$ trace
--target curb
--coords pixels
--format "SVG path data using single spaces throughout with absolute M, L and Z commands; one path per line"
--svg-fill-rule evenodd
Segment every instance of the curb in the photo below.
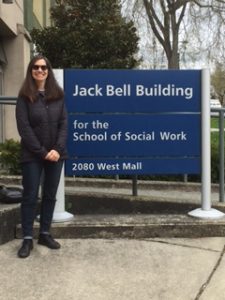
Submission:
M 132 238 L 137 239 L 161 237 L 162 238 L 170 238 L 174 237 L 185 238 L 214 237 L 225 237 L 225 218 L 216 221 L 210 220 L 197 220 L 185 215 L 166 215 L 91 215 L 75 216 L 73 221 L 62 223 L 53 223 L 51 231 L 52 235 L 56 238 L 72 239 L 79 238 L 102 238 L 106 239 L 119 238 Z M 39 224 L 35 222 L 34 231 L 34 237 L 37 238 L 39 231 Z M 21 238 L 21 226 L 18 224 L 16 232 L 16 238 Z

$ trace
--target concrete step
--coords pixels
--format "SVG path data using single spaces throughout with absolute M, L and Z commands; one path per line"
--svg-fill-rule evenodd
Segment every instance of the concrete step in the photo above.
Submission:
M 182 214 L 140 214 L 118 215 L 76 215 L 72 221 L 61 223 L 53 223 L 51 231 L 53 236 L 56 238 L 64 238 L 66 239 L 73 238 L 134 238 L 138 239 L 142 238 L 165 237 L 178 237 L 187 238 L 210 237 L 220 237 L 225 236 L 225 218 L 214 220 L 206 220 L 195 218 Z M 39 228 L 39 223 L 35 221 L 34 230 L 34 235 L 37 239 Z M 16 238 L 21 238 L 21 227 L 19 224 L 16 229 Z
M 20 205 L 18 204 L 0 204 L 0 245 L 6 243 L 11 240 L 15 239 L 15 229 L 20 220 Z
M 121 192 L 118 189 L 116 194 L 109 190 L 108 192 L 100 190 L 96 191 L 89 188 L 89 191 L 83 191 L 74 189 L 72 190 L 66 190 L 66 209 L 71 213 L 76 215 L 85 214 L 140 214 L 185 214 L 194 209 L 201 207 L 200 193 L 194 193 L 178 191 L 176 192 L 167 190 L 162 197 L 163 192 L 156 193 L 153 191 L 148 191 L 145 195 L 135 196 L 129 195 Z M 213 208 L 217 209 L 225 213 L 225 203 L 219 202 L 214 200 L 212 203 Z
M 201 207 L 201 188 L 199 184 L 186 183 L 158 182 L 140 182 L 138 196 L 132 196 L 132 186 L 131 181 L 124 180 L 86 179 L 66 179 L 65 193 L 66 199 L 66 211 L 76 216 L 73 221 L 61 223 L 53 223 L 52 230 L 52 234 L 58 238 L 138 238 L 161 237 L 188 237 L 192 238 L 196 237 L 225 236 L 225 218 L 212 220 L 205 220 L 189 217 L 188 212 Z M 19 225 L 19 205 L 10 206 L 0 205 L 0 244 L 4 243 L 16 237 L 21 239 L 21 226 Z M 222 212 L 225 212 L 225 203 L 218 202 L 218 186 L 212 186 L 212 207 Z M 38 234 L 39 224 L 35 222 L 35 238 Z M 19 183 L 21 178 L 15 178 L 13 184 Z

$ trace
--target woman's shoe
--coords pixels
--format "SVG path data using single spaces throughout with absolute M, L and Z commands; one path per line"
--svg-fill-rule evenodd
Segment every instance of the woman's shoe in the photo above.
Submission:
M 29 256 L 30 254 L 30 252 L 33 248 L 33 240 L 31 239 L 24 239 L 21 247 L 18 252 L 18 257 L 23 258 L 25 258 Z
M 51 249 L 59 249 L 61 247 L 59 243 L 53 239 L 51 235 L 49 234 L 41 234 L 39 235 L 38 244 L 46 246 Z

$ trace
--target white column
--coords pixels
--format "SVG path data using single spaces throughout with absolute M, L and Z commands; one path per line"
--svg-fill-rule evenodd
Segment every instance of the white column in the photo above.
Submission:
M 201 108 L 202 106 L 201 113 L 201 164 L 202 164 L 201 171 L 201 184 L 202 182 L 201 191 L 201 208 L 195 209 L 187 214 L 194 217 L 203 218 L 208 218 L 212 219 L 224 217 L 224 213 L 217 210 L 211 208 L 211 150 L 210 127 L 210 73 L 208 69 L 204 69 L 201 73 Z
M 63 166 L 61 174 L 60 182 L 58 188 L 56 198 L 56 204 L 53 216 L 53 222 L 61 222 L 68 221 L 72 220 L 74 216 L 71 214 L 65 211 L 65 186 L 64 182 L 65 182 L 64 170 L 64 166 Z M 54 74 L 56 78 L 56 79 L 61 87 L 64 88 L 64 70 L 62 69 L 54 69 Z
M 53 218 L 52 222 L 60 222 L 71 221 L 74 217 L 73 215 L 65 211 L 65 186 L 64 181 L 65 183 L 64 169 L 64 165 L 62 169 L 62 170 L 59 184 L 56 196 L 56 204 L 53 216 Z

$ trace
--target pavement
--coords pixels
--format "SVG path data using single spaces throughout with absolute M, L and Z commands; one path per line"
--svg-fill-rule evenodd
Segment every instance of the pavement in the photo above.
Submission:
M 184 239 L 179 238 L 161 239 L 157 238 L 149 239 L 60 239 L 61 249 L 57 250 L 51 250 L 36 243 L 29 257 L 25 259 L 17 258 L 16 254 L 21 242 L 20 240 L 15 240 L 0 246 L 0 299 L 9 300 L 143 300 L 225 300 L 225 257 L 224 253 L 225 243 L 225 238 L 212 238 Z
M 164 223 L 173 227 L 178 227 L 178 218 L 174 213 L 172 217 L 175 223 L 171 224 L 170 215 L 165 213 L 163 217 L 159 214 L 155 216 L 136 214 L 105 215 L 101 214 L 77 215 L 73 224 L 72 230 L 76 234 L 70 237 L 61 233 L 57 238 L 61 245 L 61 250 L 51 250 L 34 242 L 34 248 L 28 258 L 22 260 L 16 256 L 21 243 L 21 239 L 15 239 L 0 246 L 0 299 L 7 300 L 130 300 L 225 300 L 225 237 L 224 230 L 217 236 L 218 229 L 214 230 L 212 236 L 199 236 L 195 239 L 195 227 L 191 227 L 192 237 L 174 237 L 174 230 L 172 235 L 148 237 L 144 234 L 126 235 L 106 234 L 108 224 L 119 224 L 120 233 L 129 223 L 136 226 L 149 224 L 149 219 L 153 220 L 153 226 L 158 226 L 162 230 Z M 201 197 L 199 186 L 188 184 L 187 186 L 168 183 L 169 187 L 152 183 L 147 186 L 140 184 L 138 193 L 141 200 L 154 200 L 165 203 L 169 206 L 174 202 L 178 206 L 187 202 L 200 206 Z M 99 185 L 95 182 L 92 187 L 85 179 L 82 187 L 82 182 L 66 186 L 66 193 L 71 195 L 82 193 L 87 197 L 89 192 L 97 200 L 97 195 L 112 197 L 112 200 L 119 198 L 124 199 L 131 194 L 130 186 L 115 184 L 106 187 L 100 179 Z M 91 238 L 87 235 L 81 235 L 86 225 L 102 226 L 102 231 Z M 212 187 L 212 204 L 224 212 L 224 203 L 218 203 L 218 187 Z M 192 226 L 197 222 L 195 218 L 188 217 L 181 209 L 179 216 L 187 219 Z M 214 220 L 211 225 L 203 224 L 207 227 L 220 224 L 224 228 L 225 224 L 224 220 Z M 63 226 L 55 223 L 53 229 L 61 230 Z M 169 233 L 168 226 L 165 232 Z M 82 231 L 78 228 L 82 226 Z

